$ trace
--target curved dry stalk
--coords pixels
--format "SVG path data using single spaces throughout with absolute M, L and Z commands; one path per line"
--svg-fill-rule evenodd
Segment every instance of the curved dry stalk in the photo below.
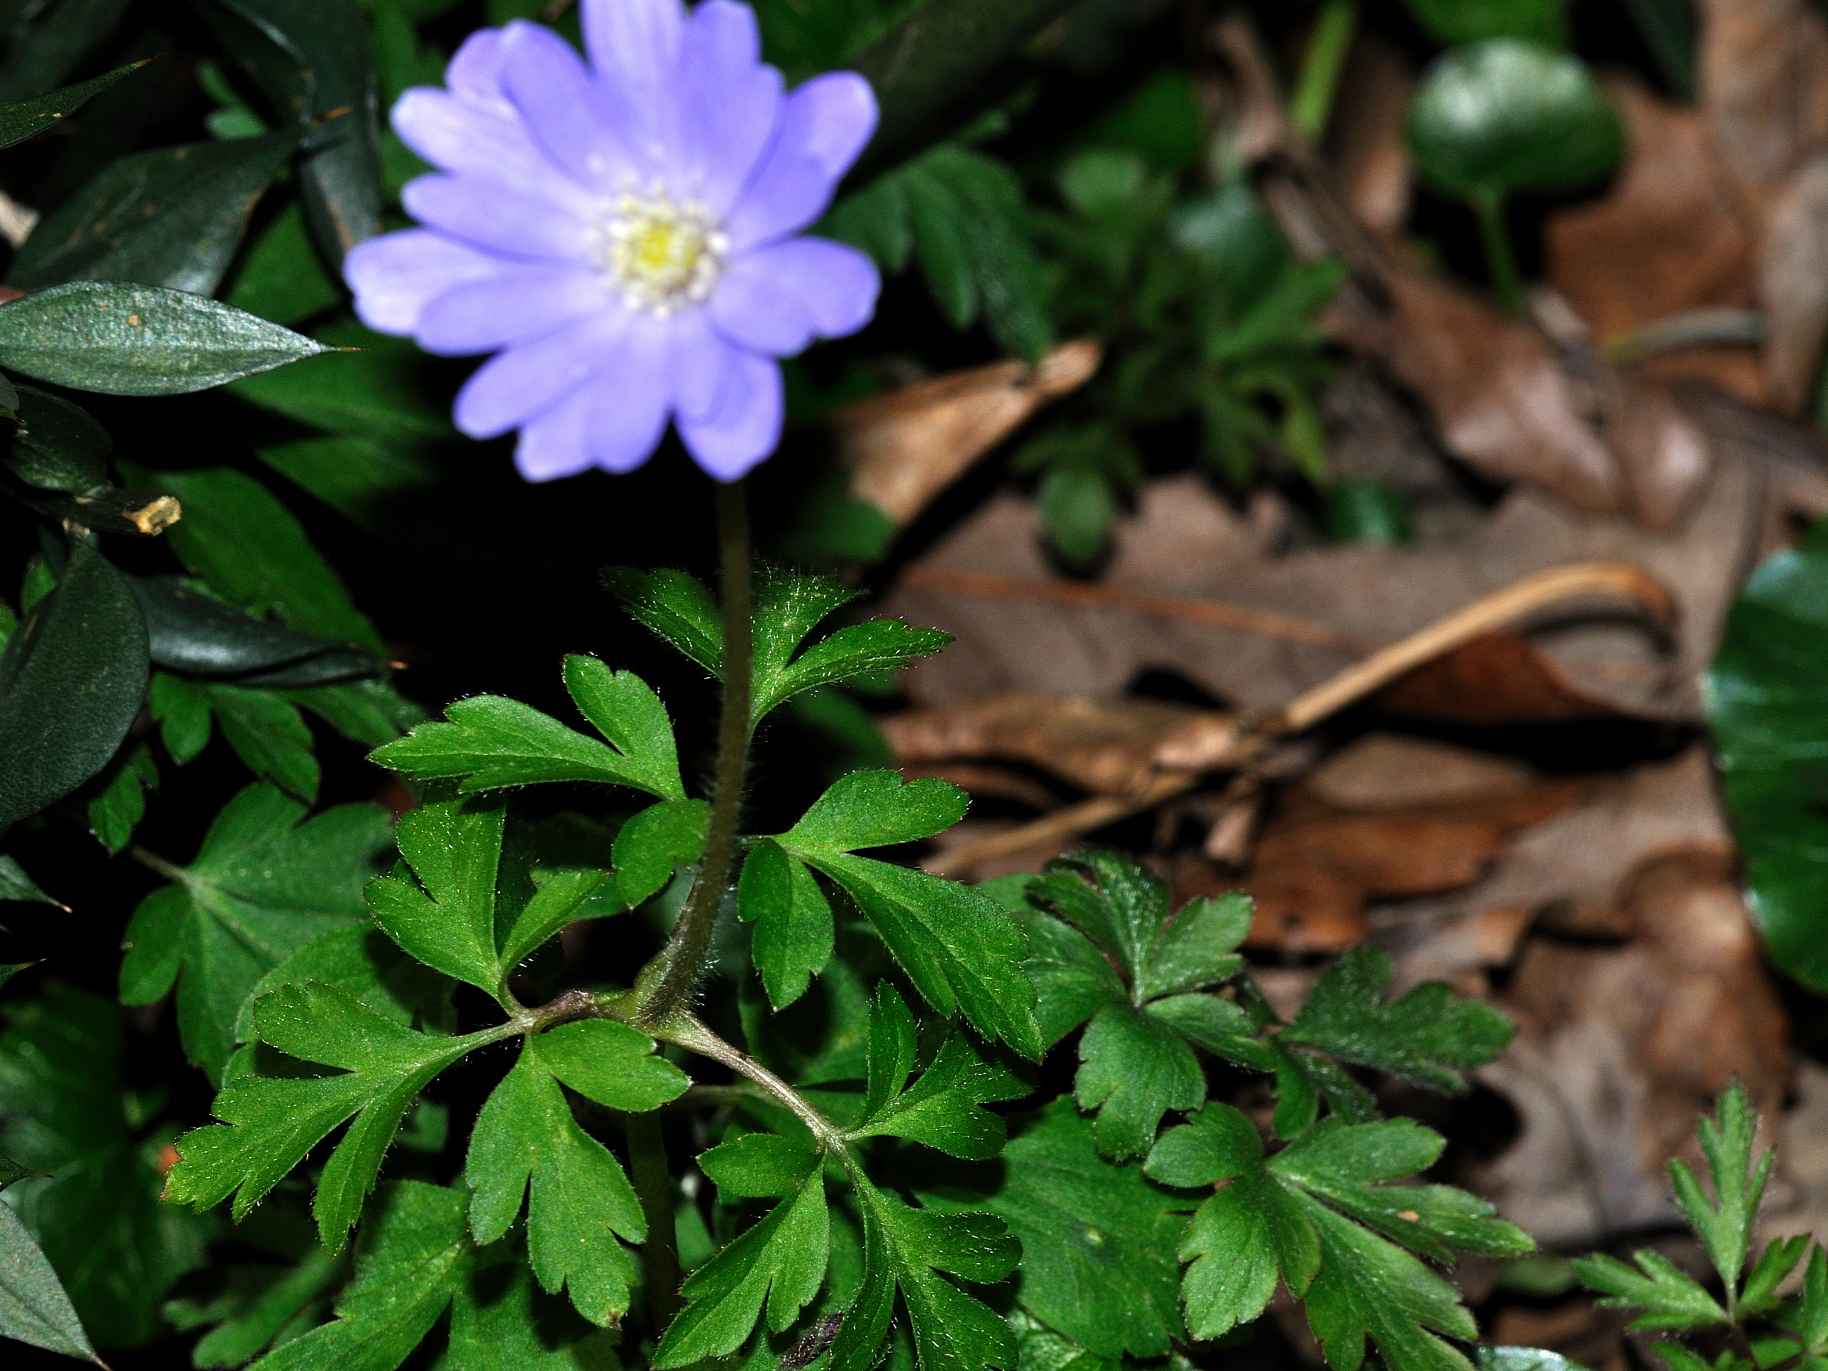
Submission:
M 1375 652 L 1241 730 L 1227 752 L 1205 758 L 1196 769 L 1164 771 L 1133 795 L 1093 797 L 1022 826 L 967 844 L 948 856 L 947 867 L 957 870 L 1066 840 L 1143 812 L 1196 788 L 1204 772 L 1224 767 L 1250 768 L 1277 739 L 1304 732 L 1408 673 L 1479 638 L 1551 606 L 1594 596 L 1617 596 L 1634 601 L 1659 629 L 1666 631 L 1676 622 L 1677 608 L 1668 590 L 1644 569 L 1628 563 L 1598 562 L 1572 564 L 1535 573 L 1481 598 L 1421 631 Z

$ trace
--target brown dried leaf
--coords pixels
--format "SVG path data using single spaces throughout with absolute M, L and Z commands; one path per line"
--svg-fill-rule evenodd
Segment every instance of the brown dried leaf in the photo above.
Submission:
M 1404 50 L 1370 33 L 1359 34 L 1345 63 L 1324 151 L 1327 162 L 1336 169 L 1346 204 L 1364 226 L 1379 235 L 1396 235 L 1407 221 L 1412 199 L 1413 173 L 1404 130 L 1416 81 L 1413 65 Z
M 1755 201 L 1777 194 L 1801 164 L 1828 143 L 1828 25 L 1811 0 L 1699 0 L 1702 34 L 1699 56 L 1702 111 L 1712 129 L 1727 170 Z
M 1060 345 L 1033 367 L 1021 362 L 1006 362 L 937 378 L 875 398 L 840 412 L 833 420 L 841 458 L 852 470 L 852 494 L 879 507 L 897 526 L 907 524 L 967 470 L 1047 404 L 1082 387 L 1097 371 L 1103 354 L 1098 342 L 1082 340 Z
M 1520 1022 L 1519 1040 L 1480 1077 L 1509 1098 L 1524 1118 L 1521 1139 L 1480 1179 L 1480 1190 L 1542 1241 L 1578 1245 L 1672 1217 L 1663 1163 L 1693 1150 L 1694 1119 L 1734 1078 L 1743 1081 L 1756 1106 L 1770 1118 L 1781 1104 L 1790 1075 L 1786 1018 L 1738 889 L 1730 850 L 1723 846 L 1665 849 L 1632 872 L 1615 896 L 1639 935 L 1623 947 L 1575 946 L 1536 940 L 1524 953 L 1502 1006 Z
M 1568 689 L 1623 713 L 1690 720 L 1699 716 L 1698 676 L 1711 656 L 1741 563 L 1755 491 L 1745 470 L 1721 471 L 1686 524 L 1674 535 L 1656 535 L 1620 521 L 1582 518 L 1530 490 L 1515 492 L 1467 538 L 1412 550 L 1350 545 L 1269 558 L 1248 524 L 1190 478 L 1157 482 L 1144 491 L 1135 518 L 1119 528 L 1117 552 L 1106 579 L 1094 585 L 1059 580 L 1045 563 L 1032 502 L 1017 494 L 999 496 L 952 531 L 889 595 L 888 611 L 954 632 L 958 645 L 909 674 L 910 690 L 921 705 L 935 709 L 1005 692 L 1043 690 L 1107 699 L 1118 697 L 1138 675 L 1153 670 L 1176 673 L 1242 713 L 1275 709 L 1383 643 L 1395 641 L 1463 607 L 1469 600 L 1551 566 L 1590 560 L 1634 563 L 1670 588 L 1684 618 L 1673 654 L 1629 614 L 1565 615 L 1530 639 Z
M 1642 328 L 1702 309 L 1750 309 L 1756 303 L 1758 217 L 1749 205 L 1731 193 L 1708 126 L 1695 111 L 1660 100 L 1635 80 L 1608 82 L 1608 91 L 1625 119 L 1630 153 L 1621 177 L 1600 197 L 1566 208 L 1549 218 L 1545 244 L 1547 277 L 1602 343 L 1631 336 Z M 1761 400 L 1764 387 L 1755 354 L 1744 346 L 1704 348 L 1653 359 L 1640 368 L 1645 374 L 1665 378 L 1706 379 L 1751 401 Z
M 1759 290 L 1766 317 L 1766 339 L 1763 354 L 1766 382 L 1774 404 L 1789 412 L 1801 411 L 1814 393 L 1822 359 L 1824 335 L 1828 335 L 1828 195 L 1828 156 L 1819 156 L 1798 169 L 1771 204 L 1759 276 Z
M 1023 692 L 1000 695 L 938 709 L 912 711 L 882 721 L 883 734 L 903 764 L 928 765 L 974 759 L 1020 762 L 1043 770 L 1096 794 L 1125 795 L 1141 793 L 1160 771 L 1164 756 L 1192 746 L 1207 754 L 1224 752 L 1226 740 L 1238 737 L 1237 725 L 1229 717 L 1185 706 L 1136 699 L 1111 701 Z

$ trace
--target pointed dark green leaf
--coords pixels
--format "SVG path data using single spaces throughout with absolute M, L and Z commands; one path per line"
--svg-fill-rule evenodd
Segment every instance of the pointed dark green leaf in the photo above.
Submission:
M 133 155 L 115 161 L 38 225 L 14 259 L 8 275 L 9 284 L 28 290 L 76 280 L 130 282 L 205 295 L 214 294 L 234 257 L 249 218 L 260 197 L 284 169 L 297 143 L 297 135 L 288 132 L 260 138 L 197 144 Z
M 140 709 L 148 680 L 149 656 L 144 619 L 125 578 L 89 544 L 78 543 L 55 589 L 33 609 L 0 653 L 0 757 L 0 831 L 64 797 L 101 770 L 114 755 Z
M 0 1204 L 0 1336 L 71 1357 L 101 1364 L 54 1269 L 15 1213 L 6 1204 Z
M 204 390 L 316 355 L 324 349 L 310 339 L 203 296 L 150 286 L 76 281 L 42 290 L 0 307 L 0 364 L 33 378 L 79 390 L 127 396 L 173 395 Z
M 358 0 L 215 0 L 223 9 L 239 17 L 242 27 L 226 21 L 222 26 L 226 40 L 260 85 L 277 114 L 298 121 L 310 139 L 310 150 L 301 168 L 306 208 L 321 249 L 329 260 L 338 263 L 352 246 L 380 232 L 383 205 L 379 145 L 378 93 L 372 73 L 368 27 Z
M 113 443 L 105 429 L 82 409 L 62 398 L 33 387 L 21 386 L 16 391 L 18 428 L 11 438 L 9 455 L 0 460 L 19 479 L 35 488 L 82 496 L 99 494 L 110 488 L 108 461 Z
M 14 146 L 52 127 L 80 108 L 96 95 L 143 66 L 145 62 L 135 62 L 79 84 L 28 99 L 0 104 L 0 149 Z

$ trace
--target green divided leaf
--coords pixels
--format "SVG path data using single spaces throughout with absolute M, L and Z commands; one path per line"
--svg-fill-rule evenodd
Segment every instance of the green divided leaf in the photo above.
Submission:
M 945 648 L 952 636 L 938 630 L 917 628 L 899 620 L 879 619 L 837 629 L 800 650 L 808 637 L 830 614 L 857 599 L 857 592 L 829 578 L 764 567 L 758 576 L 753 608 L 752 720 L 757 724 L 785 702 L 811 691 L 857 677 L 902 669 Z M 723 651 L 721 622 L 715 599 L 703 584 L 682 571 L 615 568 L 605 574 L 605 582 L 630 615 L 705 669 L 721 676 Z
M 632 909 L 658 893 L 680 868 L 700 861 L 708 835 L 709 805 L 700 799 L 663 801 L 630 817 L 617 833 L 613 849 L 616 877 L 623 901 Z
M 355 1277 L 336 1299 L 336 1320 L 283 1344 L 254 1364 L 258 1371 L 391 1371 L 407 1359 L 444 1313 L 462 1282 L 474 1252 L 465 1229 L 463 1196 L 454 1190 L 410 1181 L 391 1184 L 378 1197 L 374 1222 L 365 1232 L 358 1250 Z
M 75 1358 L 101 1364 L 58 1276 L 17 1215 L 6 1205 L 0 1203 L 0 1339 L 10 1339 Z
M 1703 1286 L 1653 1250 L 1643 1250 L 1635 1253 L 1636 1270 L 1613 1257 L 1597 1254 L 1575 1260 L 1575 1271 L 1584 1286 L 1606 1297 L 1599 1301 L 1601 1307 L 1640 1309 L 1644 1312 L 1630 1325 L 1635 1330 L 1689 1330 L 1730 1323 L 1729 1315 Z
M 500 997 L 507 968 L 498 961 L 495 929 L 497 880 L 506 809 L 498 800 L 451 799 L 429 801 L 400 818 L 394 840 L 418 882 L 399 876 L 378 877 L 365 887 L 366 902 L 380 928 L 406 952 L 432 968 Z
M 1388 1184 L 1433 1165 L 1445 1144 L 1439 1135 L 1410 1121 L 1316 1127 L 1267 1160 L 1256 1127 L 1228 1105 L 1210 1104 L 1193 1120 L 1162 1135 L 1143 1167 L 1152 1178 L 1176 1187 L 1220 1187 L 1195 1213 L 1180 1252 L 1189 1265 L 1183 1290 L 1189 1330 L 1196 1338 L 1216 1337 L 1261 1314 L 1279 1278 L 1306 1306 L 1309 1322 L 1335 1371 L 1358 1371 L 1369 1339 L 1394 1371 L 1467 1371 L 1471 1364 L 1442 1338 L 1472 1340 L 1478 1331 L 1454 1287 L 1411 1254 L 1446 1261 L 1455 1250 L 1496 1257 L 1524 1256 L 1534 1245 L 1521 1230 L 1492 1217 L 1493 1208 L 1476 1197 L 1448 1187 Z
M 144 62 L 135 62 L 115 69 L 91 80 L 43 95 L 0 105 L 0 149 L 8 148 L 33 137 L 57 124 L 107 88 L 143 66 Z
M 951 1031 L 911 1087 L 908 1080 L 916 1065 L 917 1026 L 900 993 L 886 980 L 878 985 L 870 1023 L 867 1091 L 863 1114 L 846 1132 L 851 1139 L 887 1136 L 918 1142 L 952 1156 L 968 1160 L 987 1160 L 1000 1154 L 1007 1134 L 1003 1120 L 982 1106 L 1023 1097 L 1031 1087 L 998 1064 L 986 1062 L 963 1034 Z
M 313 1209 L 324 1245 L 339 1249 L 356 1221 L 407 1109 L 437 1074 L 470 1052 L 502 1038 L 500 1030 L 447 1039 L 413 1031 L 330 986 L 305 982 L 283 985 L 254 1006 L 253 1023 L 257 1039 L 301 1061 L 339 1069 L 336 1075 L 234 1073 L 211 1108 L 221 1123 L 190 1131 L 177 1144 L 181 1159 L 168 1174 L 165 1198 L 203 1210 L 233 1195 L 232 1215 L 239 1221 L 324 1138 L 346 1121 L 354 1120 L 328 1158 L 318 1183 Z
M 155 286 L 75 281 L 38 291 L 0 307 L 0 364 L 33 378 L 78 390 L 129 396 L 171 395 L 199 391 L 317 355 L 324 349 L 312 340 L 208 298 Z
M 150 748 L 143 742 L 125 747 L 99 778 L 99 788 L 92 793 L 87 807 L 91 831 L 110 853 L 118 853 L 125 847 L 146 811 L 145 792 L 158 786 L 158 771 Z
M 1175 1249 L 1186 1227 L 1186 1199 L 1147 1179 L 1138 1166 L 1115 1164 L 1099 1156 L 1092 1122 L 1079 1114 L 1071 1100 L 1061 1097 L 1021 1124 L 1001 1154 L 993 1181 L 927 1187 L 921 1195 L 932 1207 L 986 1209 L 1003 1219 L 1023 1248 L 1015 1295 L 1020 1306 L 1100 1358 L 1152 1358 L 1166 1354 L 1182 1336 Z
M 1758 1119 L 1741 1084 L 1735 1082 L 1719 1100 L 1714 1119 L 1702 1118 L 1698 1132 L 1716 1199 L 1711 1204 L 1690 1168 L 1679 1159 L 1672 1158 L 1668 1168 L 1678 1201 L 1733 1300 L 1751 1247 L 1759 1207 L 1775 1156 L 1767 1150 L 1753 1166 L 1752 1152 Z
M 1510 1042 L 1516 1027 L 1502 1013 L 1480 1002 L 1457 997 L 1445 984 L 1434 982 L 1416 986 L 1394 1001 L 1381 999 L 1393 976 L 1393 964 L 1387 952 L 1366 945 L 1349 951 L 1324 975 L 1293 1022 L 1278 1036 L 1280 1044 L 1317 1049 L 1345 1062 L 1371 1067 L 1423 1087 L 1447 1094 L 1462 1094 L 1469 1088 L 1461 1072 L 1493 1061 Z
M 477 1253 L 471 1273 L 454 1291 L 447 1346 L 432 1371 L 622 1371 L 616 1351 L 619 1335 L 589 1326 L 540 1291 L 521 1254 L 496 1248 Z
M 1828 992 L 1828 917 L 1819 894 L 1828 872 L 1828 824 L 1819 802 L 1828 773 L 1828 689 L 1819 666 L 1828 652 L 1828 520 L 1817 524 L 1796 547 L 1772 556 L 1753 575 L 1729 615 L 1723 642 L 1706 679 L 1706 707 L 1715 735 L 1725 801 L 1745 862 L 1749 900 L 1775 965 L 1816 992 Z
M 476 1241 L 487 1245 L 501 1238 L 518 1217 L 528 1195 L 528 1256 L 541 1285 L 551 1294 L 567 1288 L 576 1310 L 595 1324 L 607 1326 L 627 1310 L 639 1267 L 617 1237 L 637 1244 L 646 1238 L 646 1224 L 639 1201 L 619 1161 L 577 1124 L 555 1077 L 542 1058 L 535 1040 L 524 1047 L 516 1064 L 483 1106 L 470 1141 L 464 1175 L 471 1191 L 470 1226 Z
M 194 682 L 162 672 L 154 676 L 149 698 L 154 719 L 161 724 L 161 736 L 174 761 L 184 766 L 206 747 L 215 725 L 248 770 L 305 802 L 315 800 L 320 776 L 310 730 L 296 704 L 274 691 L 213 683 Z
M 234 257 L 251 212 L 270 184 L 282 173 L 297 143 L 297 135 L 290 134 L 198 144 L 132 155 L 113 162 L 36 227 L 14 259 L 8 275 L 9 284 L 28 290 L 77 280 L 139 283 L 207 296 L 215 292 Z
M 779 1011 L 803 996 L 813 977 L 826 967 L 834 949 L 834 924 L 830 905 L 809 869 L 772 839 L 759 839 L 752 845 L 743 866 L 738 888 L 740 918 L 755 925 L 750 952 L 772 1006 Z
M 88 544 L 78 543 L 54 589 L 30 610 L 0 652 L 0 756 L 0 831 L 56 802 L 102 770 L 122 743 L 143 702 L 149 670 L 149 649 L 144 619 L 125 577 Z
M 671 723 L 658 696 L 632 672 L 614 672 L 595 657 L 575 655 L 565 659 L 565 682 L 575 704 L 609 743 L 591 738 L 524 704 L 498 696 L 479 696 L 453 703 L 446 711 L 446 722 L 422 724 L 404 738 L 375 750 L 371 761 L 422 779 L 458 779 L 463 794 L 539 782 L 589 781 L 628 786 L 668 800 L 685 799 Z
M 1028 887 L 1029 973 L 1037 989 L 1044 1042 L 1050 1046 L 1083 1024 L 1075 1093 L 1081 1108 L 1098 1111 L 1097 1135 L 1101 1152 L 1112 1158 L 1138 1157 L 1147 1152 L 1166 1112 L 1197 1110 L 1206 1098 L 1205 1072 L 1193 1049 L 1195 1044 L 1231 1062 L 1267 1071 L 1272 1059 L 1239 1006 L 1208 992 L 1238 974 L 1244 964 L 1236 951 L 1248 930 L 1253 908 L 1242 895 L 1192 901 L 1172 917 L 1166 884 L 1115 854 L 1090 852 L 1056 862 Z
M 366 918 L 362 889 L 389 837 L 386 812 L 370 805 L 342 805 L 305 822 L 305 807 L 264 783 L 242 791 L 217 816 L 191 865 L 169 869 L 172 882 L 142 900 L 127 928 L 120 977 L 121 998 L 128 1004 L 152 1004 L 179 983 L 178 1022 L 188 1056 L 218 1081 L 235 1045 L 234 1024 L 248 994 L 263 975 L 326 930 Z
M 833 784 L 792 829 L 774 839 L 791 860 L 809 866 L 846 891 L 928 1004 L 943 1017 L 961 1015 L 986 1037 L 1002 1040 L 1023 1055 L 1036 1060 L 1043 1049 L 1034 1015 L 1035 991 L 1021 968 L 1026 943 L 1015 921 L 987 895 L 915 870 L 854 855 L 854 849 L 914 841 L 943 830 L 962 815 L 968 799 L 956 787 L 929 779 L 905 785 L 894 771 L 855 772 Z M 795 964 L 790 956 L 772 967 L 777 981 L 790 981 Z M 818 934 L 813 932 L 791 943 L 795 955 L 803 953 Z M 769 905 L 750 917 L 779 920 L 779 905 Z M 803 905 L 789 905 L 788 918 L 807 914 Z M 804 921 L 817 924 L 816 911 Z
M 983 318 L 999 345 L 1034 362 L 1053 341 L 1046 306 L 1045 276 L 1033 242 L 1019 180 L 1000 162 L 957 143 L 942 143 L 843 199 L 825 222 L 826 232 L 869 253 L 887 275 L 896 275 L 916 261 L 937 306 L 952 325 L 963 330 Z
M 831 1230 L 820 1155 L 782 1138 L 757 1133 L 710 1150 L 700 1157 L 700 1166 L 718 1183 L 726 1198 L 778 1197 L 781 1203 L 692 1272 L 681 1290 L 687 1304 L 667 1329 L 655 1354 L 655 1368 L 679 1367 L 735 1352 L 749 1337 L 766 1303 L 769 1329 L 777 1334 L 789 1327 L 819 1291 L 825 1279 Z
M 900 1296 L 920 1371 L 1012 1371 L 1017 1365 L 1016 1339 L 1006 1321 L 947 1277 L 982 1285 L 1004 1280 L 1017 1268 L 1021 1249 L 1001 1220 L 985 1212 L 943 1213 L 911 1207 L 858 1176 L 855 1188 L 864 1234 L 863 1273 L 860 1287 L 831 1346 L 831 1371 L 868 1371 L 880 1360 Z

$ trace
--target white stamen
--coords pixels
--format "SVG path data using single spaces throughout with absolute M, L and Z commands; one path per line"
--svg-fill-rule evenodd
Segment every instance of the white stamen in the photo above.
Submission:
M 666 319 L 687 303 L 704 303 L 714 291 L 730 247 L 728 237 L 716 225 L 707 206 L 697 200 L 675 201 L 662 184 L 654 181 L 644 195 L 631 185 L 615 200 L 599 226 L 598 264 L 612 278 L 630 307 Z

